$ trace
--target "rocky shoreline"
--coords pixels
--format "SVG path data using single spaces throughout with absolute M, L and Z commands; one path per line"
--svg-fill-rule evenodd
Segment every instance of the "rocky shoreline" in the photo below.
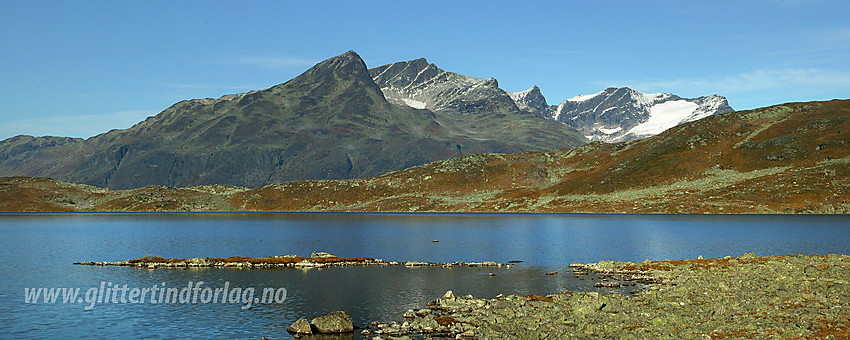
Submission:
M 689 338 L 712 339 L 739 338 L 823 338 L 850 339 L 850 255 L 795 255 L 758 257 L 750 253 L 738 257 L 669 261 L 644 261 L 640 263 L 609 261 L 588 264 L 576 263 L 571 265 L 575 273 L 595 272 L 612 286 L 643 285 L 631 295 L 590 292 L 562 292 L 546 296 L 501 295 L 493 299 L 476 298 L 472 296 L 456 296 L 450 291 L 421 309 L 406 311 L 400 321 L 371 323 L 360 335 L 367 337 L 383 338 L 428 337 L 466 339 L 495 339 L 512 338 L 533 339 L 556 338 Z
M 473 339 L 616 338 L 689 338 L 712 339 L 743 338 L 850 339 L 850 255 L 789 255 L 761 257 L 748 253 L 740 256 L 711 259 L 675 260 L 631 262 L 603 261 L 592 263 L 573 263 L 569 266 L 575 276 L 593 273 L 599 280 L 596 287 L 625 289 L 630 294 L 567 291 L 549 295 L 500 295 L 492 299 L 453 295 L 451 291 L 420 309 L 410 309 L 394 321 L 372 323 L 359 330 L 361 336 L 378 339 L 433 338 Z M 499 267 L 512 265 L 490 261 L 441 263 L 387 261 L 365 257 L 343 258 L 322 252 L 315 252 L 309 257 L 289 255 L 260 258 L 235 257 L 225 258 L 168 259 L 148 256 L 132 260 L 112 262 L 80 262 L 76 265 L 131 266 L 146 268 L 233 267 L 242 269 L 265 268 L 319 268 L 341 266 L 488 266 Z M 358 328 L 322 326 L 323 319 L 317 318 L 312 321 L 300 320 L 289 329 L 296 336 L 323 333 L 351 332 Z M 333 320 L 351 320 L 342 310 Z
M 451 267 L 456 266 L 479 267 L 504 267 L 509 268 L 514 265 L 499 263 L 494 261 L 472 262 L 432 262 L 410 261 L 388 261 L 366 257 L 353 257 L 349 258 L 341 257 L 325 252 L 313 252 L 310 257 L 302 257 L 295 255 L 283 255 L 257 258 L 236 256 L 225 258 L 213 258 L 209 257 L 203 258 L 181 259 L 174 258 L 168 259 L 157 256 L 146 256 L 130 260 L 120 261 L 93 261 L 75 262 L 74 265 L 98 266 L 130 266 L 150 269 L 167 268 L 227 267 L 245 269 L 276 268 L 299 268 L 303 269 L 314 268 L 365 266 L 394 266 L 417 267 Z

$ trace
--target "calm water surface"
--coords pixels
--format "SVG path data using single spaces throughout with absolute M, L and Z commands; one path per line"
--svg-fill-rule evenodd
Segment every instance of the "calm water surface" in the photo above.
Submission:
M 420 308 L 449 289 L 458 294 L 490 298 L 498 294 L 548 294 L 564 290 L 592 290 L 590 279 L 579 279 L 568 273 L 568 263 L 613 260 L 631 261 L 715 257 L 753 252 L 758 255 L 850 253 L 850 216 L 641 216 L 553 215 L 389 215 L 331 214 L 57 214 L 53 215 L 0 215 L 0 338 L 173 338 L 291 338 L 284 330 L 299 317 L 311 318 L 333 310 L 347 310 L 360 327 L 377 320 L 396 320 L 408 308 Z M 363 256 L 401 261 L 411 260 L 435 262 L 524 260 L 511 269 L 475 268 L 450 268 L 359 267 L 301 271 L 297 269 L 245 270 L 224 268 L 147 270 L 138 268 L 73 266 L 71 262 L 124 260 L 145 255 L 185 258 L 298 254 L 307 257 L 314 251 L 326 251 L 342 257 Z M 88 311 L 84 304 L 24 304 L 24 287 L 80 287 L 81 295 L 104 282 L 141 288 L 164 284 L 171 288 L 183 288 L 190 282 L 204 281 L 204 287 L 254 287 L 258 298 L 263 288 L 287 288 L 286 300 L 281 303 L 257 304 L 245 310 L 242 304 L 98 304 Z M 545 276 L 544 272 L 559 270 L 559 275 Z

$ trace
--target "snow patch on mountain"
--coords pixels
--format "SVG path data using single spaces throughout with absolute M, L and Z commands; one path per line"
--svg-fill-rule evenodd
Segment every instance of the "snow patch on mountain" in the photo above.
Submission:
M 558 121 L 560 116 L 564 110 L 566 101 L 565 101 L 558 105 L 552 118 L 553 119 Z
M 650 114 L 647 120 L 629 129 L 626 135 L 632 134 L 637 137 L 655 135 L 686 121 L 696 110 L 699 106 L 698 104 L 684 100 L 677 100 L 673 101 L 669 101 L 654 105 L 649 110 Z
M 424 102 L 420 101 L 410 98 L 400 98 L 400 99 L 405 105 L 418 109 L 424 109 L 426 108 L 426 104 Z
M 565 101 L 574 102 L 583 102 L 593 98 L 603 93 L 605 91 L 602 91 L 592 94 L 579 95 L 568 99 Z
M 614 134 L 620 131 L 622 131 L 622 127 L 617 127 L 612 129 L 608 129 L 603 127 L 598 127 L 597 130 L 605 134 Z

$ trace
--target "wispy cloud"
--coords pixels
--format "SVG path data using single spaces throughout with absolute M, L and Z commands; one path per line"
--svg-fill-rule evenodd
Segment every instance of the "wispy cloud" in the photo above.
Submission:
M 841 88 L 850 89 L 850 72 L 815 69 L 806 69 L 759 70 L 727 76 L 700 78 L 684 78 L 664 80 L 631 80 L 597 81 L 596 84 L 602 86 L 622 85 L 632 87 L 647 92 L 661 91 L 666 92 L 695 92 L 707 94 L 711 93 L 744 92 L 796 86 L 809 86 Z
M 136 110 L 132 111 L 124 111 L 105 114 L 97 114 L 66 116 L 57 116 L 34 118 L 25 118 L 0 122 L 0 140 L 23 134 L 37 136 L 59 136 L 87 138 L 117 128 L 122 129 L 127 128 L 143 120 L 147 117 L 157 113 L 152 110 Z
M 310 59 L 283 57 L 255 56 L 247 56 L 243 55 L 224 58 L 211 62 L 217 64 L 248 65 L 272 69 L 280 69 L 294 67 L 312 66 L 318 62 L 316 60 Z
M 835 48 L 842 48 L 847 49 L 850 42 L 850 28 L 842 28 L 844 29 L 825 30 L 814 32 L 812 34 L 814 39 L 818 40 L 818 42 L 827 46 Z

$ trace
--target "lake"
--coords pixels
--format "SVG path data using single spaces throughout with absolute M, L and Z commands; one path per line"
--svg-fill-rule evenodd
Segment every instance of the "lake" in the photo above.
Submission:
M 312 318 L 338 309 L 350 312 L 356 325 L 364 326 L 371 321 L 399 320 L 404 310 L 419 308 L 451 289 L 455 294 L 491 298 L 499 294 L 544 295 L 564 290 L 593 290 L 592 278 L 576 277 L 566 268 L 570 263 L 609 260 L 631 261 L 720 257 L 754 251 L 757 255 L 850 253 L 850 216 L 746 216 L 419 214 L 0 214 L 0 273 L 3 283 L 0 294 L 0 338 L 188 338 L 291 338 L 284 330 L 299 317 Z M 243 256 L 259 257 L 289 254 L 308 256 L 314 251 L 325 251 L 341 257 L 363 256 L 397 261 L 466 262 L 523 260 L 512 268 L 455 267 L 451 268 L 360 267 L 316 269 L 252 269 L 216 268 L 186 269 L 78 266 L 71 263 L 82 261 L 119 261 L 148 255 L 183 258 Z M 254 288 L 259 298 L 264 288 L 285 289 L 285 300 L 266 303 L 213 303 L 93 303 L 25 303 L 25 288 L 80 288 L 80 296 L 100 286 L 138 288 L 186 288 L 190 282 L 203 288 Z M 544 275 L 550 271 L 558 271 L 558 275 Z

